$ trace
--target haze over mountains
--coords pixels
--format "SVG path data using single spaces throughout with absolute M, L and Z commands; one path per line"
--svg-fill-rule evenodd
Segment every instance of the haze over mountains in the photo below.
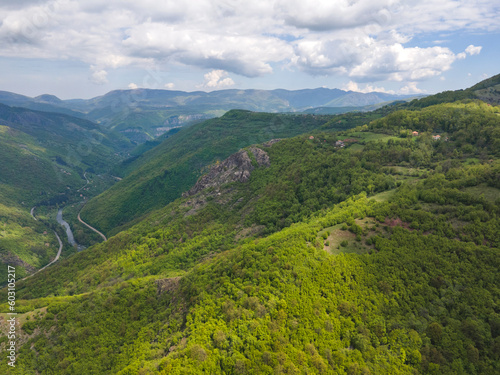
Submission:
M 334 89 L 318 88 L 292 91 L 288 90 L 224 90 L 208 92 L 201 91 L 191 92 L 144 89 L 112 91 L 102 96 L 86 100 L 79 99 L 61 100 L 51 95 L 43 95 L 33 98 L 7 92 L 0 92 L 0 103 L 38 110 L 68 114 L 98 122 L 108 128 L 117 130 L 133 141 L 139 143 L 155 138 L 172 128 L 219 116 L 230 109 L 241 109 L 264 112 L 300 112 L 320 107 L 322 112 L 328 113 L 328 108 L 335 108 L 336 113 L 355 110 L 371 110 L 384 103 L 396 100 L 406 100 L 416 96 L 379 93 L 363 93 Z M 347 107 L 343 111 L 341 107 Z

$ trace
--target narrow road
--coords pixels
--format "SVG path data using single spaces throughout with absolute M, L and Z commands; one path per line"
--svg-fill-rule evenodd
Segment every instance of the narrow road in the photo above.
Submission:
M 61 254 L 63 248 L 63 244 L 60 238 L 56 232 L 54 230 L 54 233 L 59 243 L 59 249 L 57 254 L 53 261 L 52 261 L 48 264 L 42 268 L 30 275 L 20 280 L 24 280 L 32 276 L 58 261 L 59 258 Z
M 105 235 L 99 231 L 82 220 L 80 216 L 80 213 L 78 213 L 78 220 L 83 224 L 101 236 L 104 240 L 105 241 L 107 241 L 107 239 Z
M 88 172 L 84 172 L 84 177 L 86 181 L 86 184 L 82 186 L 82 187 L 77 190 L 78 193 L 81 189 L 82 189 L 86 187 L 89 183 L 90 182 L 86 176 L 86 173 Z
M 54 263 L 57 262 L 61 254 L 63 248 L 63 244 L 60 238 L 56 232 L 54 230 L 54 233 L 59 243 L 59 249 L 57 254 L 53 261 L 52 261 L 42 268 L 38 270 L 34 273 L 22 279 L 23 280 L 24 280 L 43 270 Z M 35 205 L 31 210 L 30 213 L 34 220 L 37 220 L 35 216 L 34 215 L 34 211 L 36 207 Z
M 59 243 L 59 249 L 57 254 L 53 261 L 48 264 L 42 268 L 38 271 L 36 272 L 38 272 L 46 268 L 56 262 L 57 262 L 61 254 L 63 248 L 63 244 L 60 238 L 56 232 L 54 230 L 54 233 L 56 236 Z

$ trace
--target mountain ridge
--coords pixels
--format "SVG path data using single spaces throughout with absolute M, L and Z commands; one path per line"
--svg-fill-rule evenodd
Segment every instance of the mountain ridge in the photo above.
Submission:
M 120 132 L 134 142 L 141 143 L 150 140 L 167 131 L 169 122 L 173 119 L 182 126 L 219 116 L 232 109 L 240 109 L 261 112 L 299 112 L 318 107 L 346 107 L 343 112 L 349 111 L 351 106 L 364 107 L 394 100 L 408 100 L 415 97 L 410 95 L 394 95 L 383 93 L 364 93 L 324 88 L 293 90 L 277 89 L 271 90 L 249 89 L 226 89 L 207 92 L 203 91 L 188 92 L 179 90 L 147 89 L 131 89 L 113 90 L 103 95 L 88 99 L 78 99 L 62 100 L 52 95 L 46 94 L 33 98 L 6 92 L 0 92 L 0 103 L 40 110 L 64 113 L 94 121 Z

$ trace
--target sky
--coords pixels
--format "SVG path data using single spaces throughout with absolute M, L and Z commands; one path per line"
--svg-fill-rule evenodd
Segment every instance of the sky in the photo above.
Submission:
M 375 91 L 402 94 L 430 94 L 442 91 L 465 88 L 500 72 L 500 2 L 496 0 L 206 0 L 187 1 L 168 0 L 18 0 L 0 2 L 0 90 L 33 96 L 49 93 L 64 99 L 95 97 L 116 89 L 150 88 L 189 91 L 231 89 L 298 89 L 324 87 L 365 92 Z

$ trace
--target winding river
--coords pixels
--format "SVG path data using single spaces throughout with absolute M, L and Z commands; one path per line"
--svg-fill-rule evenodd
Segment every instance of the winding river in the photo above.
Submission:
M 66 232 L 68 240 L 69 243 L 73 246 L 77 245 L 77 251 L 81 251 L 86 248 L 84 246 L 79 244 L 75 241 L 73 233 L 70 226 L 63 218 L 62 212 L 63 210 L 61 207 L 58 211 L 56 218 L 57 222 L 61 225 L 65 227 Z

